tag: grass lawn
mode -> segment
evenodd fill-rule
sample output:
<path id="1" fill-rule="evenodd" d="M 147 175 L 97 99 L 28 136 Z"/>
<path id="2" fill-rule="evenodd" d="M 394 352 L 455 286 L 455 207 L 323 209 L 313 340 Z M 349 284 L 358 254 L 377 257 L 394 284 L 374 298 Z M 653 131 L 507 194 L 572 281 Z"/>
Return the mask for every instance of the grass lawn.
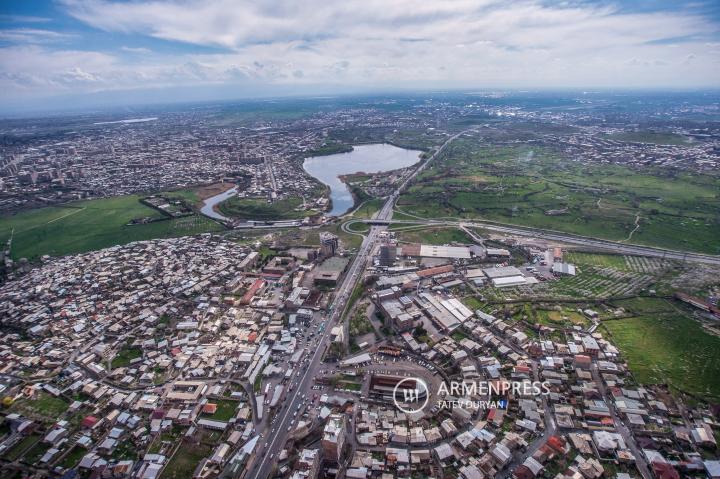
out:
<path id="1" fill-rule="evenodd" d="M 217 406 L 216 412 L 213 414 L 203 414 L 203 416 L 209 418 L 213 420 L 226 422 L 233 418 L 237 411 L 239 403 L 240 402 L 232 400 L 224 399 L 220 399 L 222 400 L 213 401 Z"/>
<path id="2" fill-rule="evenodd" d="M 613 301 L 614 305 L 622 308 L 636 315 L 648 315 L 651 313 L 674 313 L 678 311 L 674 308 L 672 303 L 667 300 L 662 298 L 640 297 L 630 299 Z"/>
<path id="3" fill-rule="evenodd" d="M 612 340 L 621 350 L 637 380 L 646 384 L 667 383 L 679 389 L 704 396 L 716 400 L 720 398 L 720 377 L 717 373 L 720 368 L 720 338 L 707 333 L 698 322 L 678 312 L 671 313 L 642 315 L 637 317 L 603 322 L 604 327 L 610 332 Z"/>
<path id="4" fill-rule="evenodd" d="M 350 319 L 349 328 L 349 333 L 351 337 L 357 337 L 369 333 L 373 331 L 372 325 L 367 317 L 366 310 L 368 309 L 365 307 L 359 307 L 354 313 Z"/>
<path id="5" fill-rule="evenodd" d="M 536 310 L 536 316 L 532 319 L 540 324 L 553 327 L 578 325 L 583 326 L 588 324 L 588 320 L 581 314 L 571 308 L 564 308 L 560 311 L 552 310 Z"/>
<path id="6" fill-rule="evenodd" d="M 338 387 L 336 388 L 343 389 L 354 391 L 361 391 L 362 387 L 362 385 L 356 382 L 346 381 L 340 381 L 337 386 Z"/>
<path id="7" fill-rule="evenodd" d="M 353 232 L 360 233 L 367 233 L 370 229 L 370 225 L 368 225 L 364 223 L 356 222 L 358 223 L 353 223 L 349 225 L 348 225 L 347 229 Z"/>
<path id="8" fill-rule="evenodd" d="M 80 446 L 76 446 L 70 451 L 69 451 L 59 464 L 59 466 L 68 469 L 73 467 L 77 465 L 82 458 L 88 452 Z"/>
<path id="9" fill-rule="evenodd" d="M 689 143 L 688 138 L 684 136 L 672 133 L 665 133 L 646 131 L 625 131 L 607 135 L 605 137 L 615 140 L 629 142 L 651 143 L 661 145 L 684 145 Z"/>
<path id="10" fill-rule="evenodd" d="M 417 181 L 398 199 L 398 210 L 425 218 L 444 218 L 479 219 L 561 231 L 606 239 L 692 251 L 720 254 L 720 244 L 715 239 L 720 236 L 720 197 L 717 193 L 720 181 L 715 175 L 701 175 L 648 168 L 640 170 L 618 165 L 606 165 L 570 162 L 548 149 L 523 146 L 512 147 L 487 144 L 487 138 L 465 136 L 451 143 L 433 164 L 419 175 Z"/>
<path id="11" fill-rule="evenodd" d="M 371 218 L 375 213 L 381 209 L 385 202 L 385 200 L 380 198 L 374 198 L 364 202 L 352 216 L 356 218 L 360 218 L 367 219 Z"/>
<path id="12" fill-rule="evenodd" d="M 52 446 L 38 441 L 28 452 L 24 454 L 23 461 L 29 464 L 33 465 L 39 462 L 42 457 Z"/>
<path id="13" fill-rule="evenodd" d="M 132 360 L 138 358 L 142 357 L 142 349 L 135 347 L 123 347 L 111 361 L 111 365 L 113 369 L 122 367 L 126 367 L 130 365 Z"/>
<path id="14" fill-rule="evenodd" d="M 451 337 L 456 341 L 462 341 L 462 340 L 467 338 L 468 337 L 465 333 L 456 330 L 456 331 L 451 334 Z"/>
<path id="15" fill-rule="evenodd" d="M 0 216 L 0 238 L 7 238 L 14 228 L 12 257 L 16 259 L 23 257 L 33 260 L 45 254 L 54 255 L 71 254 L 100 249 L 118 244 L 123 244 L 134 241 L 165 237 L 175 237 L 223 230 L 222 226 L 202 216 L 196 215 L 145 224 L 127 225 L 131 220 L 139 218 L 164 218 L 161 213 L 140 203 L 141 195 L 129 195 L 118 197 L 81 201 L 66 205 L 49 207 L 25 211 L 12 215 Z"/>
<path id="16" fill-rule="evenodd" d="M 610 254 L 590 253 L 568 251 L 564 256 L 563 261 L 580 265 L 588 265 L 604 267 L 611 267 L 620 270 L 629 270 L 623 256 Z"/>
<path id="17" fill-rule="evenodd" d="M 196 445 L 183 443 L 176 452 L 168 464 L 162 471 L 160 478 L 172 478 L 183 479 L 191 477 L 198 463 L 204 458 L 210 455 L 212 451 L 211 447 L 203 443 Z"/>
<path id="18" fill-rule="evenodd" d="M 477 310 L 482 308 L 482 303 L 476 298 L 472 296 L 467 296 L 469 297 L 462 298 L 462 302 L 469 308 L 473 311 Z"/>
<path id="19" fill-rule="evenodd" d="M 61 398 L 57 398 L 45 392 L 39 392 L 36 399 L 24 399 L 16 401 L 11 407 L 11 411 L 31 416 L 40 416 L 55 421 L 68 409 L 69 405 L 67 401 Z"/>
<path id="20" fill-rule="evenodd" d="M 318 213 L 304 210 L 296 211 L 297 207 L 301 206 L 303 202 L 302 198 L 296 197 L 287 198 L 268 203 L 266 199 L 260 198 L 239 198 L 235 196 L 219 204 L 218 208 L 220 212 L 226 216 L 248 220 L 278 220 L 301 219 Z"/>
<path id="21" fill-rule="evenodd" d="M 285 245 L 292 246 L 301 246 L 306 247 L 310 246 L 319 247 L 319 236 L 320 232 L 325 231 L 330 232 L 338 236 L 343 247 L 347 249 L 357 249 L 360 245 L 363 237 L 345 232 L 341 229 L 341 223 L 335 223 L 316 228 L 295 228 L 283 230 L 255 230 L 255 232 L 263 232 L 266 234 L 271 234 L 276 237 L 277 241 Z"/>
<path id="22" fill-rule="evenodd" d="M 418 243 L 434 245 L 442 245 L 454 242 L 469 244 L 473 244 L 473 241 L 461 230 L 454 228 L 440 227 L 442 228 L 428 228 L 413 230 L 397 231 L 397 236 L 400 241 L 411 243 Z"/>
<path id="23" fill-rule="evenodd" d="M 24 452 L 33 446 L 40 441 L 41 437 L 38 435 L 34 434 L 27 436 L 17 443 L 2 456 L 9 461 L 14 461 L 18 459 Z"/>

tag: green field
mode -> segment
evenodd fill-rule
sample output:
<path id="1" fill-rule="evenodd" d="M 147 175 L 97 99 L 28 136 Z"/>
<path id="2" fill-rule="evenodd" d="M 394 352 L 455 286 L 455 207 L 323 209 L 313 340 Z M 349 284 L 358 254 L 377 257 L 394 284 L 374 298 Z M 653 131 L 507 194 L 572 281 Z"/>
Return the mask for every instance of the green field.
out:
<path id="1" fill-rule="evenodd" d="M 625 131 L 613 134 L 603 135 L 607 138 L 619 141 L 630 142 L 648 143 L 662 145 L 684 145 L 689 143 L 688 137 L 672 133 L 665 133 L 646 131 Z"/>
<path id="2" fill-rule="evenodd" d="M 68 469 L 73 467 L 77 465 L 87 452 L 86 450 L 79 446 L 75 446 L 72 450 L 68 452 L 59 464 L 61 468 L 62 467 Z"/>
<path id="3" fill-rule="evenodd" d="M 571 252 L 564 253 L 564 261 L 567 262 L 579 265 L 587 265 L 605 267 L 611 267 L 620 270 L 629 270 L 622 255 L 576 252 Z"/>
<path id="4" fill-rule="evenodd" d="M 204 216 L 196 215 L 144 224 L 128 225 L 131 220 L 139 218 L 164 218 L 161 213 L 140 203 L 141 196 L 135 195 L 76 202 L 68 205 L 42 208 L 18 213 L 14 215 L 0 217 L 0 240 L 4 241 L 9 238 L 13 229 L 12 257 L 18 259 L 23 257 L 33 260 L 43 255 L 60 255 L 84 252 L 135 241 L 157 238 L 182 236 L 222 230 L 222 226 Z"/>
<path id="5" fill-rule="evenodd" d="M 212 451 L 211 447 L 201 443 L 196 445 L 183 442 L 175 453 L 170 461 L 162 471 L 160 478 L 182 479 L 191 477 L 198 463 L 204 458 L 210 455 Z"/>
<path id="6" fill-rule="evenodd" d="M 11 406 L 10 411 L 33 417 L 39 416 L 56 422 L 61 415 L 68 409 L 69 403 L 65 400 L 59 397 L 55 397 L 43 391 L 38 393 L 35 399 L 22 399 L 17 401 Z"/>
<path id="7" fill-rule="evenodd" d="M 629 309 L 648 312 L 635 317 L 603 322 L 604 327 L 609 331 L 611 339 L 621 350 L 637 380 L 646 384 L 667 383 L 680 390 L 696 394 L 715 400 L 720 399 L 720 376 L 716 373 L 720 368 L 720 338 L 705 331 L 698 322 L 666 304 L 662 305 L 658 299 L 622 304 Z"/>
<path id="8" fill-rule="evenodd" d="M 296 210 L 303 202 L 302 198 L 292 197 L 279 200 L 269 203 L 266 199 L 260 198 L 240 198 L 234 196 L 218 205 L 219 211 L 226 216 L 248 220 L 264 221 L 265 220 L 283 220 L 300 219 L 318 214 L 319 213 L 304 210 L 298 211 Z"/>
<path id="9" fill-rule="evenodd" d="M 354 212 L 352 216 L 356 218 L 365 219 L 370 219 L 375 213 L 381 209 L 385 202 L 385 200 L 378 198 L 374 198 L 366 201 Z"/>
<path id="10" fill-rule="evenodd" d="M 330 232 L 338 236 L 343 246 L 348 249 L 357 249 L 360 245 L 363 237 L 345 232 L 341 229 L 339 222 L 334 224 L 330 224 L 316 228 L 295 228 L 283 230 L 255 230 L 262 231 L 273 236 L 279 243 L 289 246 L 302 246 L 311 247 L 309 246 L 319 247 L 319 233 L 322 231 Z"/>
<path id="11" fill-rule="evenodd" d="M 131 364 L 131 360 L 142 357 L 142 351 L 140 348 L 132 347 L 126 347 L 119 351 L 115 357 L 111 360 L 111 366 L 113 369 L 122 367 L 126 367 Z"/>
<path id="12" fill-rule="evenodd" d="M 41 438 L 39 435 L 33 434 L 25 437 L 19 442 L 14 445 L 14 446 L 4 453 L 2 457 L 10 461 L 14 461 L 21 457 L 25 451 L 37 444 Z"/>
<path id="13" fill-rule="evenodd" d="M 233 418 L 237 410 L 239 404 L 238 401 L 223 399 L 215 401 L 217 408 L 214 414 L 203 414 L 203 416 L 213 420 L 226 422 Z"/>
<path id="14" fill-rule="evenodd" d="M 411 243 L 418 243 L 434 245 L 442 245 L 454 242 L 468 244 L 473 244 L 473 241 L 462 231 L 458 229 L 449 227 L 442 227 L 438 228 L 427 228 L 411 230 L 404 230 L 397 231 L 397 236 L 399 241 Z"/>
<path id="15" fill-rule="evenodd" d="M 444 218 L 479 219 L 542 228 L 619 241 L 701 252 L 720 254 L 720 181 L 717 177 L 649 168 L 639 171 L 624 166 L 587 164 L 563 160 L 559 155 L 549 151 L 524 147 L 488 146 L 481 138 L 462 138 L 453 142 L 433 164 L 419 175 L 415 182 L 399 199 L 398 208 L 407 214 L 430 218 Z"/>

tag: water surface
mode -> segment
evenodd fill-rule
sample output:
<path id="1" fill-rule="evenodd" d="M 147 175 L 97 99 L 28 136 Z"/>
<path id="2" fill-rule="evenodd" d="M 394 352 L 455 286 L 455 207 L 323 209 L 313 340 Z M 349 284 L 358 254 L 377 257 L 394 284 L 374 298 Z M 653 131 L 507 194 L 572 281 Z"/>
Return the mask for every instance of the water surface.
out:
<path id="1" fill-rule="evenodd" d="M 229 221 L 231 220 L 213 209 L 214 206 L 236 195 L 238 191 L 237 187 L 233 187 L 226 191 L 204 200 L 203 205 L 201 209 L 201 213 L 209 217 L 223 221 Z"/>
<path id="2" fill-rule="evenodd" d="M 346 184 L 340 180 L 339 176 L 357 172 L 374 173 L 393 170 L 410 166 L 418 162 L 421 151 L 404 149 L 388 144 L 355 145 L 352 152 L 307 158 L 303 165 L 305 171 L 330 187 L 330 195 L 332 202 L 332 209 L 329 214 L 339 216 L 353 207 L 353 198 Z"/>

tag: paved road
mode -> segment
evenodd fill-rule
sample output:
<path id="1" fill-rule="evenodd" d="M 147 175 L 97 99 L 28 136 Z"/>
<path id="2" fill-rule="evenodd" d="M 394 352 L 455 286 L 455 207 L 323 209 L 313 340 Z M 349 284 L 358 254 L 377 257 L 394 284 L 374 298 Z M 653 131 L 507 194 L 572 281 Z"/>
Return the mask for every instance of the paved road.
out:
<path id="1" fill-rule="evenodd" d="M 371 227 L 349 269 L 336 291 L 334 303 L 330 310 L 325 328 L 320 335 L 319 344 L 312 354 L 306 368 L 291 380 L 288 386 L 294 389 L 287 394 L 285 405 L 277 414 L 269 433 L 265 432 L 262 436 L 255 463 L 251 467 L 249 477 L 265 479 L 270 476 L 278 454 L 283 448 L 291 431 L 295 427 L 296 411 L 308 402 L 314 377 L 319 370 L 323 354 L 330 342 L 330 332 L 342 317 L 347 306 L 347 302 L 363 272 L 374 247 L 379 234 L 387 226 L 371 226 Z M 448 144 L 465 132 L 462 132 L 447 139 L 436 152 L 418 167 L 387 199 L 381 210 L 374 217 L 379 220 L 389 220 L 392 216 L 393 208 L 396 200 L 410 181 L 441 153 Z"/>
<path id="2" fill-rule="evenodd" d="M 720 265 L 720 256 L 679 251 L 655 247 L 634 245 L 564 233 L 551 230 L 497 224 L 478 220 L 474 221 L 459 221 L 424 219 L 415 220 L 383 220 L 389 224 L 425 224 L 431 226 L 451 226 L 461 228 L 476 227 L 491 231 L 513 235 L 531 237 L 605 250 L 620 254 L 628 254 L 707 264 Z M 373 220 L 356 219 L 345 223 L 362 222 L 372 222 Z"/>

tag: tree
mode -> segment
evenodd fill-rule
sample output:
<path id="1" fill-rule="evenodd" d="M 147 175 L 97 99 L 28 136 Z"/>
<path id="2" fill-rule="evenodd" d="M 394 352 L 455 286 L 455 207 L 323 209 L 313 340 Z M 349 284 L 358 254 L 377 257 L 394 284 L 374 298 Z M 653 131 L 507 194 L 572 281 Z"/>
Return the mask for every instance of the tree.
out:
<path id="1" fill-rule="evenodd" d="M 412 335 L 416 338 L 426 336 L 428 333 L 426 329 L 421 325 L 423 324 L 419 324 L 415 329 Z"/>

